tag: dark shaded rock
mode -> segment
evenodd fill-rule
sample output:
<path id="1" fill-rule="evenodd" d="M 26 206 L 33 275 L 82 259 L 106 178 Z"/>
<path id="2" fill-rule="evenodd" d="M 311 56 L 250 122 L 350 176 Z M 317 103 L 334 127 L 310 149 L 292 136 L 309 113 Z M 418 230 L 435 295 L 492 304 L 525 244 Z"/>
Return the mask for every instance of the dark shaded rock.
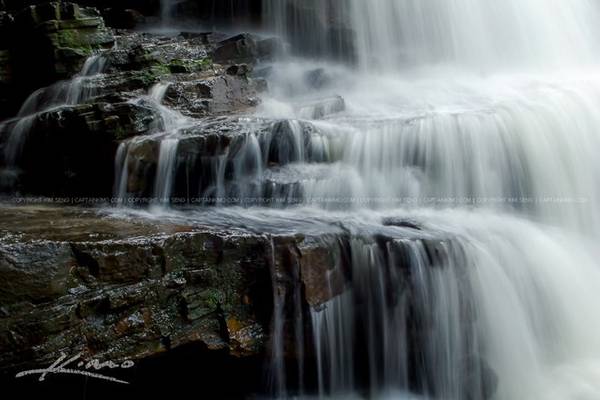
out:
<path id="1" fill-rule="evenodd" d="M 70 270 L 75 264 L 75 259 L 68 245 L 57 243 L 33 243 L 28 246 L 18 243 L 3 243 L 0 247 L 0 304 L 6 305 L 24 301 L 35 303 L 54 300 L 60 297 L 65 296 L 70 285 Z"/>
<path id="2" fill-rule="evenodd" d="M 184 130 L 178 144 L 177 151 L 177 162 L 175 174 L 174 195 L 184 197 L 197 194 L 204 190 L 211 184 L 212 169 L 216 166 L 215 160 L 227 153 L 233 139 L 238 136 L 241 129 L 241 124 L 235 122 L 235 119 L 223 119 L 225 120 L 204 123 Z M 131 197 L 144 198 L 152 197 L 159 155 L 160 137 L 149 137 L 131 140 L 128 144 L 127 157 L 127 192 Z"/>
<path id="3" fill-rule="evenodd" d="M 196 60 L 186 59 L 188 60 L 175 59 L 170 61 L 168 66 L 172 73 L 189 73 L 200 72 L 206 70 L 212 66 L 212 61 L 207 58 Z"/>
<path id="4" fill-rule="evenodd" d="M 212 58 L 214 62 L 224 64 L 245 63 L 250 64 L 255 63 L 260 60 L 267 60 L 274 56 L 282 47 L 279 40 L 275 38 L 265 39 L 261 40 L 257 37 L 248 33 L 244 33 L 229 38 L 218 43 L 212 53 Z"/>
<path id="5" fill-rule="evenodd" d="M 209 25 L 218 25 L 228 28 L 232 28 L 259 23 L 261 16 L 262 0 L 232 0 L 228 1 L 216 0 L 183 0 L 174 4 L 172 11 L 172 18 L 179 20 L 200 20 Z"/>
<path id="6" fill-rule="evenodd" d="M 12 15 L 4 11 L 0 11 L 0 120 L 11 115 L 16 107 L 11 102 L 12 98 L 12 94 L 16 89 L 13 74 L 13 70 L 14 68 L 9 49 L 13 19 Z"/>
<path id="7" fill-rule="evenodd" d="M 251 68 L 246 64 L 238 64 L 230 66 L 225 70 L 228 75 L 239 76 L 245 76 L 249 73 L 251 72 Z"/>
<path id="8" fill-rule="evenodd" d="M 104 22 L 96 9 L 79 7 L 76 3 L 62 2 L 39 2 L 40 4 L 31 5 L 21 4 L 12 16 L 4 12 L 0 14 L 0 103 L 4 102 L 7 107 L 1 107 L 0 117 L 14 115 L 25 98 L 36 89 L 49 85 L 54 82 L 71 77 L 79 72 L 89 56 L 98 51 L 112 47 L 114 40 L 112 32 L 105 27 Z M 17 6 L 16 2 L 12 6 Z"/>
<path id="9" fill-rule="evenodd" d="M 3 49 L 9 48 L 11 43 L 9 39 L 10 37 L 10 32 L 12 28 L 12 24 L 14 20 L 13 16 L 9 13 L 4 11 L 0 11 L 0 48 Z"/>
<path id="10" fill-rule="evenodd" d="M 20 39 L 11 50 L 15 58 L 15 63 L 19 65 L 19 80 L 38 87 L 46 85 L 51 82 L 69 77 L 79 72 L 86 58 L 96 50 L 112 47 L 114 38 L 111 32 L 105 27 L 104 22 L 98 11 L 92 8 L 80 8 L 77 4 L 65 2 L 53 2 L 28 7 L 16 14 L 13 26 L 14 32 Z M 27 82 L 33 78 L 33 82 Z"/>
<path id="11" fill-rule="evenodd" d="M 140 12 L 136 10 L 132 9 L 110 8 L 104 10 L 102 14 L 106 22 L 107 26 L 120 29 L 133 29 L 137 26 L 144 24 L 146 20 L 145 16 Z"/>
<path id="12" fill-rule="evenodd" d="M 220 42 L 226 39 L 228 35 L 224 33 L 218 32 L 184 32 L 179 33 L 185 39 L 193 39 L 201 41 L 202 44 L 209 45 L 215 45 Z"/>
<path id="13" fill-rule="evenodd" d="M 13 114 L 15 107 L 12 103 L 12 98 L 11 93 L 14 89 L 13 88 L 14 83 L 13 78 L 13 70 L 9 50 L 0 49 L 0 120 Z"/>
<path id="14" fill-rule="evenodd" d="M 110 196 L 114 177 L 114 156 L 118 140 L 151 132 L 161 126 L 161 120 L 152 109 L 141 104 L 127 103 L 97 103 L 72 106 L 65 106 L 25 118 L 5 125 L 2 142 L 6 145 L 11 139 L 6 136 L 19 135 L 22 150 L 17 154 L 15 162 L 21 172 L 19 186 L 22 192 L 54 195 L 79 195 Z M 22 132 L 16 130 L 17 124 L 28 123 Z"/>
<path id="15" fill-rule="evenodd" d="M 142 198 L 151 197 L 153 193 L 158 161 L 160 142 L 150 138 L 132 141 L 128 147 L 128 154 L 126 166 L 128 172 L 127 177 L 128 179 L 126 184 L 127 192 Z"/>
<path id="16" fill-rule="evenodd" d="M 240 34 L 219 42 L 217 46 L 212 53 L 212 59 L 218 63 L 251 63 L 255 61 L 258 56 L 258 49 L 256 37 L 249 34 Z"/>
<path id="17" fill-rule="evenodd" d="M 169 73 L 167 69 L 160 66 L 137 70 L 132 70 L 120 71 L 108 74 L 104 74 L 88 79 L 83 82 L 83 88 L 84 93 L 93 93 L 92 97 L 85 100 L 89 103 L 106 102 L 114 103 L 119 101 L 119 99 L 134 99 L 147 93 L 150 88 L 155 84 L 159 82 L 161 78 Z"/>
<path id="18" fill-rule="evenodd" d="M 257 41 L 257 49 L 258 55 L 261 60 L 269 60 L 274 56 L 283 52 L 284 48 L 283 44 L 279 38 L 275 37 L 272 37 Z"/>
<path id="19" fill-rule="evenodd" d="M 300 271 L 300 278 L 304 285 L 306 302 L 312 307 L 316 307 L 343 293 L 347 288 L 347 276 L 348 272 L 343 264 L 339 264 L 342 258 L 333 252 L 337 248 L 329 243 L 318 242 L 302 249 L 302 256 L 299 261 Z"/>
<path id="20" fill-rule="evenodd" d="M 161 256 L 155 253 L 151 245 L 141 240 L 130 243 L 124 242 L 111 244 L 109 252 L 105 243 L 72 243 L 72 250 L 81 271 L 76 272 L 85 282 L 96 282 L 120 284 L 125 283 L 134 283 L 146 278 L 155 278 L 162 275 Z M 114 305 L 112 300 L 110 305 L 115 308 L 120 307 Z"/>

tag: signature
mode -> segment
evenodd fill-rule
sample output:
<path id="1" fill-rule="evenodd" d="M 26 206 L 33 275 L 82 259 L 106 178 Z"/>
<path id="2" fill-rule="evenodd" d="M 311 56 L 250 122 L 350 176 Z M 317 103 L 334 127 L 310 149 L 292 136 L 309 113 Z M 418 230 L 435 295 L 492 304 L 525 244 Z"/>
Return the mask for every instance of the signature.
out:
<path id="1" fill-rule="evenodd" d="M 98 373 L 89 370 L 112 369 L 127 369 L 134 366 L 134 362 L 129 359 L 119 364 L 112 361 L 101 362 L 95 359 L 85 362 L 81 360 L 82 352 L 69 358 L 65 353 L 61 353 L 60 357 L 51 365 L 47 368 L 22 371 L 16 374 L 16 379 L 30 375 L 40 375 L 38 381 L 44 381 L 47 375 L 52 374 L 66 374 L 79 375 L 108 381 L 116 383 L 129 384 L 129 382 L 125 381 Z M 80 369 L 75 369 L 71 366 L 77 361 L 76 367 Z"/>

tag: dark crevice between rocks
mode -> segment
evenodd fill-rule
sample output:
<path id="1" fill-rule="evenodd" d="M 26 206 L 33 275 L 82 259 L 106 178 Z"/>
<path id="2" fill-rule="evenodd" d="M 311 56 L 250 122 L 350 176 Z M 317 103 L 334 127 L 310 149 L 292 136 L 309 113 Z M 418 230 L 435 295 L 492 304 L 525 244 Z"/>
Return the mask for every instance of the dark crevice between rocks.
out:
<path id="1" fill-rule="evenodd" d="M 71 249 L 75 258 L 77 262 L 78 266 L 86 268 L 89 272 L 94 278 L 98 278 L 100 273 L 100 267 L 97 261 L 90 255 L 80 250 L 75 246 L 71 245 Z"/>

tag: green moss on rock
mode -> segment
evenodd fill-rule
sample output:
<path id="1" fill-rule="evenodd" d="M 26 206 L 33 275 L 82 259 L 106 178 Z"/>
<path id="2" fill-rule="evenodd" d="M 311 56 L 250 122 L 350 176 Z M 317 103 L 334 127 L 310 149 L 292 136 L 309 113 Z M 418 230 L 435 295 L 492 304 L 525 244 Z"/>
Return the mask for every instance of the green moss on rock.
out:
<path id="1" fill-rule="evenodd" d="M 209 57 L 197 60 L 187 59 L 177 59 L 171 60 L 168 66 L 171 73 L 189 73 L 205 71 L 212 66 L 212 61 Z"/>

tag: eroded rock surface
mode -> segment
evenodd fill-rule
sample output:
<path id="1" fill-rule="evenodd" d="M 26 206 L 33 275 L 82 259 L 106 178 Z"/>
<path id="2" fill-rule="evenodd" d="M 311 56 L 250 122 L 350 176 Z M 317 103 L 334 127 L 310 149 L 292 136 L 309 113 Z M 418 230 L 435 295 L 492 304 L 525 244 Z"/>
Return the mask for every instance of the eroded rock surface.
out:
<path id="1" fill-rule="evenodd" d="M 303 262 L 302 269 L 310 286 L 309 303 L 317 303 L 327 299 L 318 285 L 326 281 L 325 270 L 334 269 L 336 265 L 327 266 L 327 258 L 321 259 L 322 252 L 328 252 L 299 235 L 270 236 L 250 233 L 242 229 L 226 231 L 198 226 L 104 217 L 89 209 L 30 207 L 3 207 L 0 213 L 0 326 L 0 364 L 2 369 L 22 368 L 51 361 L 61 350 L 70 354 L 81 352 L 90 357 L 118 360 L 144 358 L 187 343 L 200 342 L 214 350 L 226 350 L 238 356 L 262 354 L 269 333 L 272 303 L 271 269 L 275 266 L 286 272 L 281 275 L 286 285 L 296 285 L 285 275 L 301 273 L 290 254 Z"/>

